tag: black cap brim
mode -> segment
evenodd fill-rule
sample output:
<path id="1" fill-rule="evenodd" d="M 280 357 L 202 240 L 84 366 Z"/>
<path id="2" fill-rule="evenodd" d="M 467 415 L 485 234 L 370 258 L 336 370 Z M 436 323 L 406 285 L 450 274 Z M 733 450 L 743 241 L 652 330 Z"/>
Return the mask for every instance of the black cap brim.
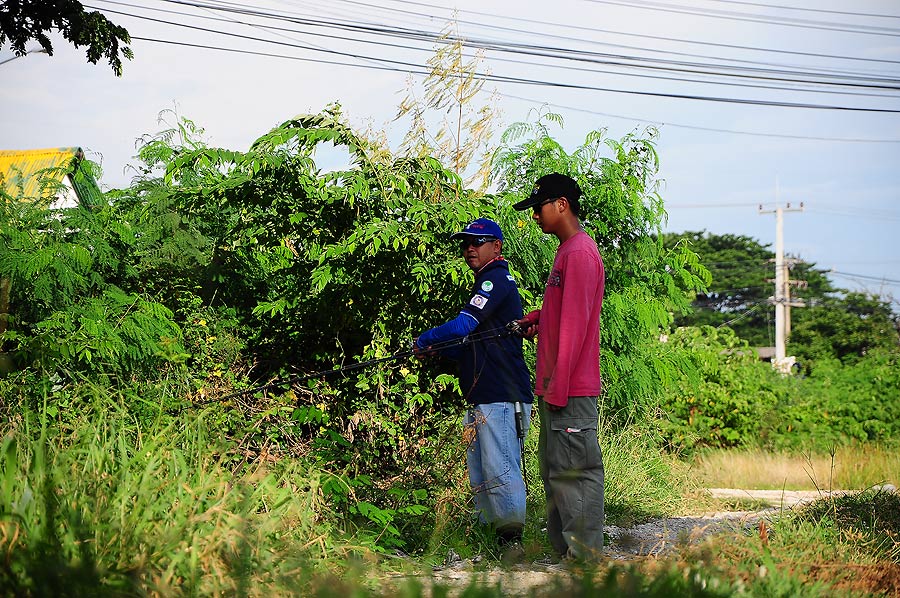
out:
<path id="1" fill-rule="evenodd" d="M 541 200 L 530 197 L 514 204 L 513 207 L 515 210 L 520 211 L 525 210 L 534 206 L 541 202 L 539 201 Z"/>

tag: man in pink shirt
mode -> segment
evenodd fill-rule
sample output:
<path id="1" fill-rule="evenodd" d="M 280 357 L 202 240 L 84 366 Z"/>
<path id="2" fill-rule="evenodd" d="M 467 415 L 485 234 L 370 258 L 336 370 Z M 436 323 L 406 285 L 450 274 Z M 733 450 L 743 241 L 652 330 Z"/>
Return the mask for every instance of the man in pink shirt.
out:
<path id="1" fill-rule="evenodd" d="M 601 389 L 599 358 L 599 329 L 604 287 L 604 268 L 596 243 L 582 228 L 579 218 L 581 190 L 576 181 L 566 175 L 552 173 L 538 179 L 529 197 L 513 206 L 516 210 L 532 209 L 534 219 L 543 232 L 555 235 L 560 242 L 546 286 L 541 309 L 531 312 L 518 322 L 528 338 L 538 335 L 535 392 L 539 399 L 540 434 L 539 443 L 540 470 L 547 500 L 548 534 L 553 548 L 562 557 L 593 560 L 602 552 L 604 519 L 604 468 L 597 436 L 598 419 L 598 399 Z"/>

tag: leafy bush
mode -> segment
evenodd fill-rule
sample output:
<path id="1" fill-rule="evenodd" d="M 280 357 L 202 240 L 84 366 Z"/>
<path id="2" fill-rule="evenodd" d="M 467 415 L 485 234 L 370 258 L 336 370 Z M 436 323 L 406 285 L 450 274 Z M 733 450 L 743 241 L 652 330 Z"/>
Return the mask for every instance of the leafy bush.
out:
<path id="1" fill-rule="evenodd" d="M 661 422 L 663 433 L 671 449 L 679 451 L 700 446 L 728 447 L 750 444 L 759 439 L 766 415 L 778 401 L 777 391 L 780 381 L 769 365 L 758 361 L 753 350 L 729 328 L 714 328 L 706 326 L 701 328 L 685 327 L 679 328 L 667 337 L 666 350 L 684 354 L 693 364 L 696 374 L 683 374 L 670 386 L 666 388 L 666 396 L 661 405 L 664 416 Z"/>
<path id="2" fill-rule="evenodd" d="M 673 450 L 689 450 L 700 446 L 723 447 L 751 446 L 780 449 L 826 450 L 831 446 L 857 442 L 896 442 L 900 437 L 898 418 L 900 411 L 900 377 L 897 366 L 900 353 L 873 352 L 857 363 L 844 365 L 835 360 L 821 360 L 813 365 L 808 376 L 782 376 L 756 357 L 753 351 L 727 328 L 679 328 L 668 339 L 669 350 L 686 353 L 700 375 L 684 374 L 669 388 L 662 404 L 664 417 L 661 423 L 667 441 Z"/>
<path id="3" fill-rule="evenodd" d="M 655 130 L 649 129 L 644 137 L 631 134 L 618 141 L 606 138 L 604 130 L 589 131 L 583 144 L 569 153 L 549 134 L 549 124 L 562 124 L 558 116 L 550 114 L 533 124 L 521 123 L 511 126 L 503 136 L 495 161 L 495 175 L 503 192 L 500 204 L 508 207 L 530 191 L 535 180 L 548 172 L 561 172 L 576 178 L 583 192 L 580 215 L 584 229 L 596 240 L 605 265 L 606 283 L 601 325 L 601 367 L 604 384 L 603 402 L 622 422 L 639 420 L 656 409 L 665 385 L 692 364 L 679 355 L 656 350 L 658 336 L 670 327 L 673 313 L 689 309 L 688 293 L 696 291 L 710 281 L 708 271 L 700 264 L 696 253 L 682 245 L 667 250 L 659 235 L 665 215 L 657 177 L 659 165 L 654 143 Z M 535 299 L 540 298 L 556 247 L 555 240 L 539 233 L 512 229 L 519 236 L 526 234 L 537 249 L 514 254 L 510 258 L 522 274 L 522 280 Z M 525 226 L 528 213 L 519 217 L 524 228 L 537 229 L 532 223 Z M 532 262 L 530 256 L 542 257 Z"/>
<path id="4" fill-rule="evenodd" d="M 110 241 L 121 233 L 122 227 L 107 228 L 111 207 L 101 200 L 96 208 L 78 207 L 55 213 L 42 208 L 39 201 L 28 198 L 13 198 L 0 191 L 0 276 L 8 290 L 8 301 L 3 306 L 5 319 L 0 330 L 0 349 L 11 353 L 20 367 L 36 368 L 47 375 L 101 375 L 123 379 L 156 376 L 161 364 L 182 358 L 181 331 L 169 309 L 138 289 L 127 292 L 111 281 L 122 264 L 123 255 Z"/>
<path id="5" fill-rule="evenodd" d="M 821 360 L 816 363 L 807 377 L 783 380 L 789 394 L 780 409 L 780 418 L 771 422 L 772 446 L 779 447 L 805 446 L 821 449 L 850 442 L 869 442 L 896 443 L 900 437 L 900 352 L 875 351 L 855 363 L 843 364 L 835 360 Z"/>

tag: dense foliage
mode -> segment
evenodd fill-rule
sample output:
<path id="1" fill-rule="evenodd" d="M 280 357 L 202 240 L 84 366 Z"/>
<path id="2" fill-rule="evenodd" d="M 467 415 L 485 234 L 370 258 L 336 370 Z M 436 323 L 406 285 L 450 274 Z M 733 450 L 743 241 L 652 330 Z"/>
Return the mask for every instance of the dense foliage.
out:
<path id="1" fill-rule="evenodd" d="M 727 328 L 679 328 L 668 339 L 671 350 L 687 353 L 700 371 L 699 379 L 685 375 L 668 388 L 662 405 L 664 434 L 674 451 L 689 451 L 699 447 L 757 447 L 765 449 L 815 450 L 825 451 L 834 446 L 850 443 L 895 443 L 900 436 L 900 351 L 875 351 L 862 359 L 846 364 L 834 359 L 821 359 L 811 362 L 805 376 L 783 376 L 756 358 L 754 350 Z"/>
<path id="2" fill-rule="evenodd" d="M 879 297 L 857 292 L 847 292 L 839 296 L 829 296 L 813 301 L 798 314 L 789 339 L 792 352 L 802 361 L 808 363 L 834 359 L 849 364 L 857 363 L 873 352 L 900 352 L 900 314 L 895 313 L 887 300 Z"/>
<path id="3" fill-rule="evenodd" d="M 856 319 L 834 318 L 841 341 L 812 343 L 805 378 L 784 378 L 756 359 L 746 342 L 726 327 L 670 327 L 710 280 L 696 253 L 684 244 L 666 247 L 660 234 L 663 212 L 653 135 L 612 140 L 595 130 L 570 153 L 548 134 L 555 115 L 509 128 L 494 159 L 497 195 L 479 195 L 430 156 L 395 157 L 349 129 L 335 108 L 292 120 L 264 134 L 245 152 L 206 147 L 200 129 L 187 119 L 143 141 L 137 177 L 129 188 L 108 193 L 94 204 L 51 214 L 30 198 L 3 196 L 0 229 L 0 296 L 3 300 L 0 356 L 15 366 L 0 382 L 0 493 L 4 497 L 0 547 L 8 556 L 0 582 L 24 594 L 103 587 L 112 594 L 178 591 L 249 594 L 257 587 L 302 594 L 315 587 L 326 559 L 400 549 L 438 555 L 459 538 L 465 550 L 492 550 L 472 522 L 458 423 L 463 402 L 450 368 L 404 357 L 413 336 L 457 313 L 472 277 L 447 237 L 479 215 L 495 218 L 507 234 L 504 249 L 528 307 L 538 306 L 556 243 L 512 206 L 547 171 L 567 172 L 584 188 L 583 226 L 598 242 L 608 272 L 601 339 L 608 515 L 624 521 L 674 510 L 680 499 L 678 475 L 659 451 L 659 433 L 674 453 L 705 446 L 826 447 L 843 442 L 888 442 L 900 436 L 900 369 L 884 303 L 854 296 Z M 531 485 L 527 534 L 541 542 L 541 488 Z M 346 167 L 322 172 L 315 155 L 324 149 L 346 155 Z M 534 434 L 526 445 L 531 480 L 537 479 Z M 798 321 L 795 333 L 817 339 L 826 328 L 815 328 Z M 302 375 L 362 363 L 367 367 L 308 377 Z M 881 332 L 886 342 L 858 343 Z"/>
<path id="4" fill-rule="evenodd" d="M 684 313 L 688 308 L 687 291 L 702 288 L 709 280 L 709 273 L 700 264 L 696 253 L 683 245 L 666 249 L 659 236 L 665 214 L 662 199 L 658 192 L 658 159 L 653 142 L 655 131 L 649 130 L 646 138 L 630 135 L 618 141 L 605 138 L 603 131 L 589 132 L 583 145 L 570 154 L 549 135 L 549 126 L 560 119 L 554 115 L 547 115 L 535 124 L 518 123 L 504 134 L 495 161 L 501 191 L 516 193 L 530 188 L 534 180 L 546 172 L 562 172 L 576 179 L 583 191 L 580 208 L 583 228 L 597 241 L 606 271 L 606 284 L 601 326 L 601 364 L 604 389 L 603 405 L 619 415 L 641 418 L 657 405 L 663 389 L 683 371 L 690 371 L 691 365 L 680 353 L 655 351 L 659 334 L 672 324 L 672 313 Z M 535 242 L 542 245 L 541 260 L 523 267 L 525 286 L 536 295 L 541 294 L 556 243 L 538 232 L 525 233 L 536 236 Z M 533 255 L 527 247 L 517 247 L 516 255 Z M 530 214 L 519 215 L 518 225 L 525 226 Z"/>
<path id="5" fill-rule="evenodd" d="M 668 233 L 662 236 L 666 247 L 686 246 L 699 254 L 701 263 L 710 270 L 711 281 L 706 289 L 692 298 L 692 311 L 676 316 L 676 326 L 727 325 L 753 346 L 774 346 L 773 334 L 774 308 L 770 301 L 774 293 L 774 252 L 757 240 L 744 235 L 716 234 L 705 232 Z M 785 262 L 789 265 L 788 278 L 796 282 L 791 285 L 791 298 L 809 301 L 826 296 L 836 290 L 823 272 L 814 265 L 788 257 Z M 803 309 L 792 309 L 792 320 L 804 318 Z"/>
<path id="6" fill-rule="evenodd" d="M 5 0 L 0 6 L 0 45 L 8 43 L 18 56 L 25 55 L 27 42 L 36 40 L 47 54 L 53 55 L 53 46 L 47 34 L 53 31 L 59 31 L 63 37 L 77 47 L 86 47 L 86 56 L 89 62 L 96 64 L 102 58 L 106 58 L 117 77 L 122 73 L 122 58 L 131 59 L 134 55 L 128 46 L 120 47 L 120 43 L 129 44 L 131 39 L 126 29 L 111 22 L 98 11 L 88 12 L 79 0 Z"/>
<path id="7" fill-rule="evenodd" d="M 9 328 L 2 334 L 3 347 L 23 369 L 6 381 L 21 407 L 39 408 L 46 399 L 52 412 L 64 418 L 73 405 L 72 393 L 86 380 L 141 387 L 127 405 L 142 424 L 205 407 L 214 411 L 223 436 L 238 442 L 244 455 L 296 455 L 337 476 L 322 488 L 351 525 L 371 526 L 381 548 L 428 542 L 427 531 L 416 518 L 437 516 L 431 508 L 444 490 L 464 484 L 462 444 L 455 439 L 462 401 L 451 369 L 406 358 L 374 362 L 406 351 L 413 336 L 453 315 L 465 299 L 471 275 L 448 236 L 478 216 L 497 218 L 508 233 L 504 252 L 521 282 L 526 303 L 537 305 L 556 245 L 512 206 L 545 171 L 561 170 L 577 177 L 585 191 L 585 228 L 597 238 L 609 269 L 603 325 L 605 405 L 624 415 L 643 414 L 657 402 L 665 382 L 687 363 L 672 352 L 659 358 L 652 348 L 670 320 L 669 310 L 684 309 L 686 292 L 700 284 L 696 255 L 685 249 L 666 251 L 656 239 L 663 211 L 653 183 L 657 165 L 651 139 L 608 140 L 595 131 L 570 155 L 550 137 L 542 123 L 509 131 L 496 170 L 504 193 L 489 197 L 466 190 L 459 177 L 431 157 L 393 157 L 346 127 L 336 105 L 320 114 L 296 118 L 262 136 L 245 152 L 205 147 L 200 129 L 185 119 L 143 142 L 138 176 L 130 188 L 110 193 L 96 205 L 50 215 L 22 200 L 7 197 L 1 235 L 0 276 L 11 281 Z M 323 172 L 314 162 L 320 148 L 346 155 L 347 167 Z M 301 375 L 368 361 L 369 367 L 306 379 Z M 537 133 L 517 146 L 510 142 L 529 130 Z M 445 476 L 446 462 L 455 463 L 454 477 Z M 247 388 L 273 382 L 266 393 Z"/>

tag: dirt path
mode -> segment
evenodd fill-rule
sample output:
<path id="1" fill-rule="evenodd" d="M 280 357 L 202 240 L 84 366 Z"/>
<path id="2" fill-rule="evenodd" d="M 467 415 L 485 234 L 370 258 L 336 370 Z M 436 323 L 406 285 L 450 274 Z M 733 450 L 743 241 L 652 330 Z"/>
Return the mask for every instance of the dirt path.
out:
<path id="1" fill-rule="evenodd" d="M 750 500 L 770 506 L 756 511 L 725 511 L 698 515 L 661 518 L 630 527 L 607 526 L 606 530 L 611 542 L 604 552 L 610 560 L 625 562 L 642 558 L 663 556 L 680 544 L 698 542 L 710 534 L 754 528 L 762 518 L 775 516 L 781 512 L 830 495 L 815 491 L 748 490 L 715 488 L 707 490 L 712 497 L 719 499 Z M 533 563 L 520 564 L 508 569 L 498 566 L 486 569 L 479 560 L 455 560 L 451 558 L 445 566 L 436 569 L 431 576 L 431 581 L 462 590 L 474 579 L 490 585 L 502 584 L 506 596 L 527 596 L 533 588 L 549 586 L 559 575 L 566 575 L 566 571 Z M 428 579 L 422 579 L 423 585 L 430 585 Z M 843 491 L 836 491 L 830 494 L 839 495 Z"/>

